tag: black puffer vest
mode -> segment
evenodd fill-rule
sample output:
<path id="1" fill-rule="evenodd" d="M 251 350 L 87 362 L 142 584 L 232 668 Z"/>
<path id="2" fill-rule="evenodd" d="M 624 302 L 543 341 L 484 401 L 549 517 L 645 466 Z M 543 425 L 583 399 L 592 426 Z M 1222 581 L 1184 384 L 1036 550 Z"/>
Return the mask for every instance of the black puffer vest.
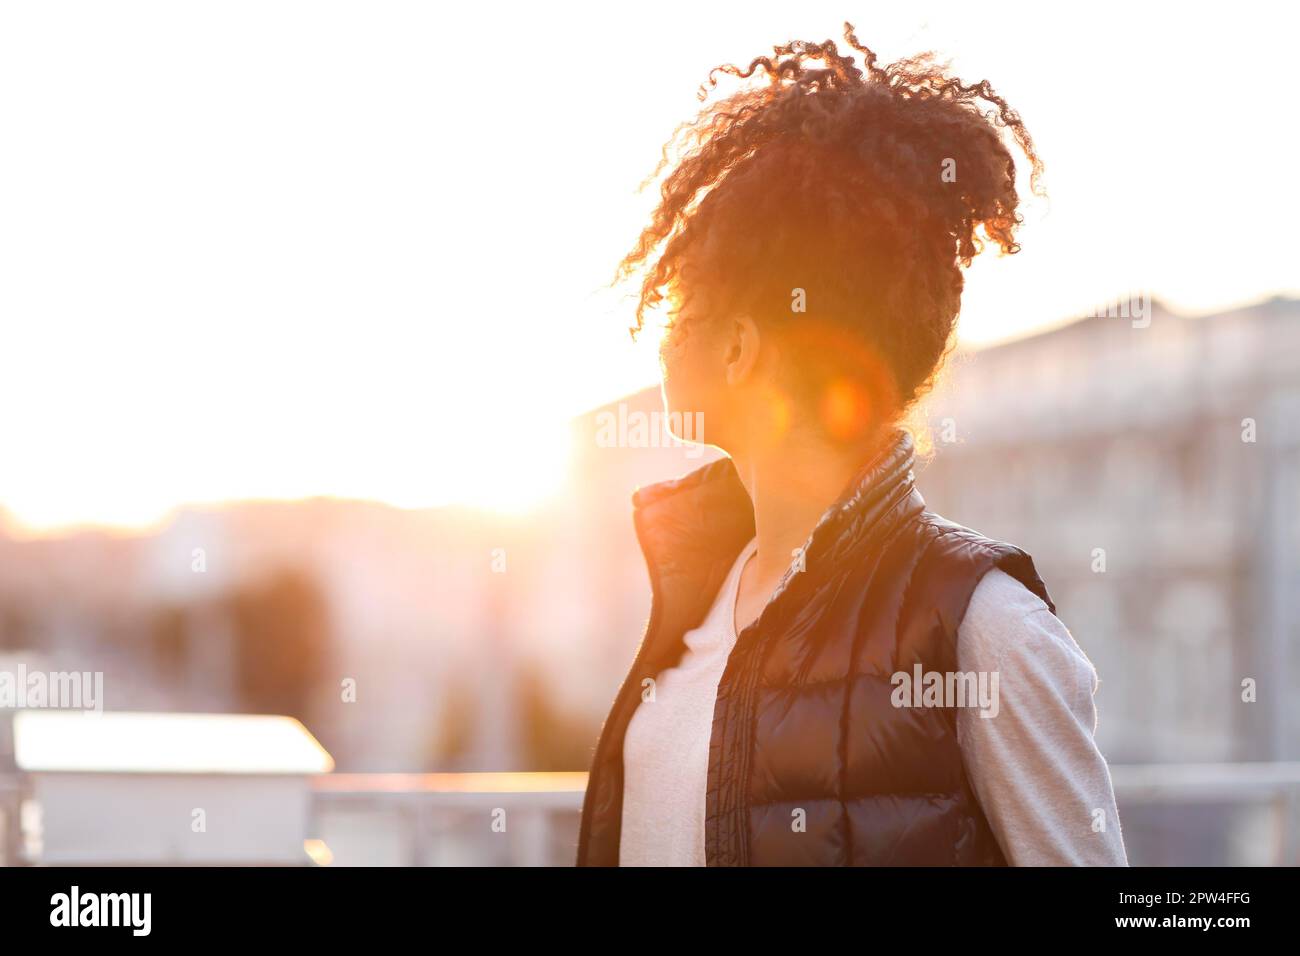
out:
<path id="1" fill-rule="evenodd" d="M 891 676 L 920 664 L 925 672 L 956 672 L 956 633 L 975 585 L 994 566 L 1018 579 L 1053 607 L 1027 553 L 929 514 L 914 486 L 912 438 L 901 431 L 817 524 L 804 551 L 804 570 L 791 569 L 758 619 L 741 632 L 721 678 L 713 717 L 706 803 L 706 859 L 710 865 L 999 865 L 1006 863 L 968 781 L 957 739 L 955 707 L 893 707 Z M 641 489 L 634 498 L 637 530 L 654 589 L 651 616 L 639 650 L 602 729 L 590 774 L 580 830 L 578 865 L 618 865 L 622 813 L 623 745 L 627 725 L 640 699 L 642 682 L 679 661 L 685 633 L 701 622 L 741 548 L 754 534 L 752 507 L 730 459 L 720 459 L 681 479 Z"/>

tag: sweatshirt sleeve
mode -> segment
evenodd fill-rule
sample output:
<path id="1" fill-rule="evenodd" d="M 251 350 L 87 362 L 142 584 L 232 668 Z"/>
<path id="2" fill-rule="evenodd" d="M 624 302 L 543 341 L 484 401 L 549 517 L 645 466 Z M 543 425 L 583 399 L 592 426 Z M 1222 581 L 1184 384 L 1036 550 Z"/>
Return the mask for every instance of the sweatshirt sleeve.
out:
<path id="1" fill-rule="evenodd" d="M 1127 866 L 1127 862 L 1109 770 L 1093 738 L 1097 720 L 1093 696 L 1098 685 L 1095 669 L 1061 621 L 1028 588 L 1000 570 L 992 570 L 978 584 L 958 631 L 958 668 L 964 673 L 997 674 L 996 704 L 983 710 L 967 706 L 958 711 L 957 728 L 963 759 L 976 796 L 1009 863 L 1019 866 Z"/>

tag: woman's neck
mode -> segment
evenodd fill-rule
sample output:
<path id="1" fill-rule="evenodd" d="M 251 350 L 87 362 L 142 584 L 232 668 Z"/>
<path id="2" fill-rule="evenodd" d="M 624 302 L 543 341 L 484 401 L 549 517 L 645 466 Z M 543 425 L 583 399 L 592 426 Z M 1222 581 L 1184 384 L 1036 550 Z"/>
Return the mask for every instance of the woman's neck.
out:
<path id="1" fill-rule="evenodd" d="M 754 511 L 757 549 L 746 575 L 757 588 L 769 592 L 780 581 L 824 513 L 845 491 L 848 484 L 880 447 L 885 435 L 881 432 L 869 442 L 849 448 L 835 446 L 819 441 L 791 441 L 756 452 L 732 456 L 739 476 L 750 497 Z"/>

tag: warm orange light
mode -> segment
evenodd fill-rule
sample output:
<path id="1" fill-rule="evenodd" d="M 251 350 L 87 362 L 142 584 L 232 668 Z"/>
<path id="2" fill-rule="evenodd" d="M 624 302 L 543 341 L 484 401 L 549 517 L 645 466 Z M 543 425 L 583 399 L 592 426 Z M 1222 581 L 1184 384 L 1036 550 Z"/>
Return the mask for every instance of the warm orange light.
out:
<path id="1" fill-rule="evenodd" d="M 822 422 L 828 433 L 839 441 L 850 442 L 862 436 L 871 424 L 872 412 L 870 397 L 861 385 L 847 378 L 838 378 L 828 384 L 823 393 L 820 410 Z"/>
<path id="2" fill-rule="evenodd" d="M 323 840 L 317 839 L 305 839 L 303 845 L 306 855 L 317 865 L 322 866 L 329 866 L 334 860 L 333 852 Z"/>

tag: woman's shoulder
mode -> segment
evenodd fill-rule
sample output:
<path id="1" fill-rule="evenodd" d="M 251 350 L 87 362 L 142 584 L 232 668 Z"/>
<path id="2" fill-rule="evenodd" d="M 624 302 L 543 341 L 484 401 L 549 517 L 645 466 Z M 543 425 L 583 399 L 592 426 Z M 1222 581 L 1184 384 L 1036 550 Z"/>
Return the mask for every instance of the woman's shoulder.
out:
<path id="1" fill-rule="evenodd" d="M 985 535 L 974 529 L 959 524 L 929 510 L 918 512 L 914 519 L 916 530 L 923 539 L 926 557 L 931 560 L 956 560 L 974 557 L 989 557 L 1000 559 L 1014 555 L 1024 555 L 1023 551 L 1014 545 Z"/>
<path id="2" fill-rule="evenodd" d="M 1046 586 L 1039 575 L 1031 556 L 1016 545 L 995 539 L 927 510 L 915 516 L 913 525 L 921 540 L 916 577 L 920 580 L 929 579 L 944 583 L 959 579 L 966 581 L 966 587 L 975 590 L 988 579 L 988 588 L 1006 587 L 1005 578 L 1020 586 L 1052 613 L 1055 609 Z M 1000 576 L 989 579 L 990 574 L 996 570 Z M 962 599 L 972 592 L 967 589 Z"/>
<path id="3" fill-rule="evenodd" d="M 1039 615 L 1055 616 L 1044 600 L 1018 579 L 1000 568 L 994 567 L 981 578 L 972 595 L 966 618 L 976 625 L 992 625 L 1012 620 L 1019 620 Z"/>
<path id="4" fill-rule="evenodd" d="M 958 657 L 962 670 L 1011 670 L 1056 672 L 1069 685 L 1085 687 L 1090 695 L 1096 680 L 1094 667 L 1067 627 L 1044 601 L 1015 577 L 995 567 L 983 576 L 973 593 L 958 630 Z"/>

